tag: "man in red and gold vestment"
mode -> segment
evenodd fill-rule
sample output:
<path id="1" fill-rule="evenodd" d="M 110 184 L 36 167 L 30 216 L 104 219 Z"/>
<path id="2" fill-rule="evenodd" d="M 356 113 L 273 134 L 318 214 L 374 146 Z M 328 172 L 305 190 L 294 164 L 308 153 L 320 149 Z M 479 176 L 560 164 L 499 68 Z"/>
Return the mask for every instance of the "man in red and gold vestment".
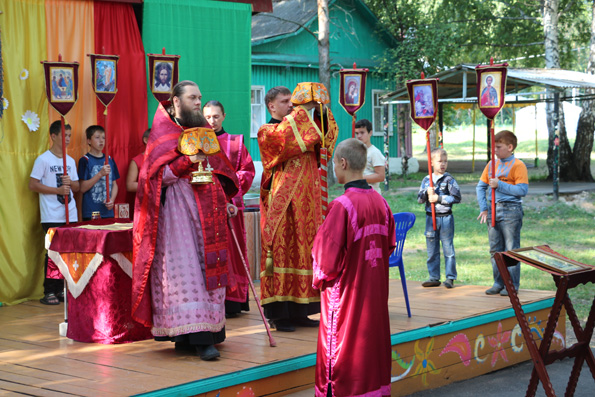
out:
<path id="1" fill-rule="evenodd" d="M 340 143 L 335 150 L 334 165 L 337 181 L 345 186 L 345 193 L 330 203 L 328 214 L 315 239 L 312 252 L 314 260 L 313 286 L 321 290 L 321 319 L 316 356 L 315 397 L 338 396 L 391 396 L 391 348 L 388 303 L 389 283 L 389 257 L 395 246 L 395 225 L 391 210 L 384 198 L 367 183 L 363 176 L 367 160 L 367 150 L 364 144 L 352 138 Z"/>
<path id="2" fill-rule="evenodd" d="M 225 338 L 225 291 L 228 280 L 228 232 L 227 217 L 237 212 L 230 199 L 238 192 L 238 181 L 233 167 L 223 152 L 215 150 L 217 140 L 213 130 L 202 129 L 206 141 L 201 142 L 202 152 L 190 155 L 182 154 L 178 148 L 180 134 L 201 131 L 198 127 L 208 126 L 201 110 L 201 93 L 195 82 L 181 81 L 173 89 L 171 100 L 160 103 L 155 115 L 140 176 L 136 199 L 133 235 L 133 271 L 132 316 L 136 320 L 149 327 L 157 341 L 174 341 L 177 349 L 193 350 L 204 360 L 211 360 L 220 356 L 214 345 L 222 342 Z M 212 183 L 191 184 L 192 172 L 197 170 L 199 161 L 212 171 Z"/>
<path id="3" fill-rule="evenodd" d="M 313 240 L 318 228 L 322 223 L 321 190 L 319 167 L 321 146 L 327 148 L 330 157 L 337 138 L 338 128 L 331 111 L 320 104 L 328 100 L 328 94 L 322 85 L 315 83 L 300 83 L 291 97 L 294 107 L 290 114 L 284 113 L 292 108 L 283 102 L 290 98 L 286 87 L 276 87 L 269 91 L 265 100 L 273 119 L 258 130 L 258 141 L 264 170 L 262 178 L 260 195 L 261 209 L 262 250 L 261 261 L 261 299 L 265 314 L 272 325 L 279 331 L 292 332 L 296 326 L 318 327 L 318 322 L 307 317 L 320 311 L 320 294 L 312 288 L 312 261 L 311 252 Z"/>

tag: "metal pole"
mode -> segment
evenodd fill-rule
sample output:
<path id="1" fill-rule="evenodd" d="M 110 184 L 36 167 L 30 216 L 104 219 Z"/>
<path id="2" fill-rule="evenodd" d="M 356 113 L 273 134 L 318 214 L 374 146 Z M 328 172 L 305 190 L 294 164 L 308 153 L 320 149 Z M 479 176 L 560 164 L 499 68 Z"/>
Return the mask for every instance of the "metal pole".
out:
<path id="1" fill-rule="evenodd" d="M 389 183 L 390 179 L 389 174 L 389 162 L 390 156 L 389 158 L 390 153 L 389 146 L 389 126 L 388 115 L 389 111 L 388 104 L 383 105 L 383 119 L 384 141 L 385 167 L 385 171 L 384 190 L 387 191 L 389 190 Z M 397 143 L 399 141 L 397 138 Z"/>
<path id="2" fill-rule="evenodd" d="M 473 137 L 472 156 L 472 172 L 475 172 L 475 160 L 476 140 L 476 106 L 474 102 L 472 110 Z"/>
<path id="3" fill-rule="evenodd" d="M 538 134 L 537 115 L 537 111 L 538 111 L 537 107 L 537 103 L 535 104 L 534 117 L 535 137 L 535 158 L 534 165 L 536 169 L 539 165 L 538 143 Z"/>
<path id="4" fill-rule="evenodd" d="M 555 135 L 554 140 L 554 148 L 553 183 L 553 196 L 555 201 L 557 201 L 559 197 L 559 105 L 559 94 L 557 91 L 554 95 L 554 131 Z"/>

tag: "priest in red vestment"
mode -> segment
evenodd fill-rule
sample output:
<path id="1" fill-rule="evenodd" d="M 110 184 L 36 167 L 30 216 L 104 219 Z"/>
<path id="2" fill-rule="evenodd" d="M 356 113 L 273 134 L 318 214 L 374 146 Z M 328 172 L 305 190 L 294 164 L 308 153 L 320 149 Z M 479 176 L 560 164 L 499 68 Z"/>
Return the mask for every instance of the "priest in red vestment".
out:
<path id="1" fill-rule="evenodd" d="M 228 233 L 227 216 L 237 212 L 230 199 L 238 192 L 238 182 L 234 169 L 223 152 L 219 150 L 214 131 L 202 127 L 208 125 L 201 111 L 201 93 L 195 82 L 181 81 L 173 88 L 171 101 L 161 102 L 156 112 L 141 171 L 136 199 L 133 235 L 133 266 L 132 317 L 150 328 L 156 340 L 176 342 L 176 349 L 193 350 L 204 360 L 212 360 L 220 356 L 214 345 L 225 340 L 225 290 L 228 283 Z M 196 171 L 199 163 L 211 171 L 212 182 L 197 184 L 191 183 L 192 171 Z M 181 135 L 199 138 L 189 142 L 188 147 L 200 148 L 203 152 L 188 151 L 195 154 L 184 155 L 178 148 Z"/>
<path id="2" fill-rule="evenodd" d="M 391 349 L 388 304 L 389 284 L 389 257 L 395 246 L 395 225 L 391 210 L 385 200 L 364 180 L 363 173 L 366 164 L 367 152 L 365 145 L 353 138 L 342 142 L 336 148 L 334 158 L 334 169 L 338 182 L 345 185 L 345 193 L 329 204 L 329 212 L 315 239 L 312 253 L 314 260 L 314 271 L 313 286 L 321 290 L 321 322 L 319 330 L 315 376 L 315 393 L 316 397 L 339 396 L 391 396 Z"/>
<path id="3" fill-rule="evenodd" d="M 261 300 L 266 317 L 278 331 L 290 332 L 295 330 L 295 326 L 318 326 L 318 322 L 307 317 L 320 311 L 320 299 L 318 291 L 312 289 L 312 263 L 311 250 L 315 234 L 322 221 L 321 188 L 319 169 L 321 147 L 326 147 L 330 157 L 337 139 L 338 129 L 331 111 L 323 106 L 322 115 L 320 103 L 328 102 L 328 95 L 323 85 L 316 83 L 300 83 L 291 97 L 294 107 L 290 114 L 276 115 L 283 118 L 280 122 L 265 124 L 258 130 L 258 140 L 263 168 L 260 197 L 262 254 L 261 259 Z M 279 89 L 274 101 L 267 100 L 267 105 L 275 119 L 277 108 L 292 109 L 282 104 L 290 97 Z"/>
<path id="4" fill-rule="evenodd" d="M 228 134 L 222 124 L 226 117 L 223 105 L 219 101 L 211 100 L 205 104 L 203 110 L 204 116 L 215 132 L 221 149 L 227 156 L 235 170 L 239 183 L 239 191 L 233 198 L 233 203 L 238 209 L 237 216 L 231 218 L 232 227 L 238 239 L 239 249 L 232 236 L 229 241 L 230 263 L 230 271 L 229 284 L 226 292 L 225 309 L 227 318 L 235 317 L 242 311 L 249 311 L 248 292 L 250 282 L 243 263 L 248 263 L 245 225 L 243 212 L 244 208 L 243 196 L 248 192 L 255 177 L 255 168 L 251 157 L 244 143 L 244 135 Z"/>

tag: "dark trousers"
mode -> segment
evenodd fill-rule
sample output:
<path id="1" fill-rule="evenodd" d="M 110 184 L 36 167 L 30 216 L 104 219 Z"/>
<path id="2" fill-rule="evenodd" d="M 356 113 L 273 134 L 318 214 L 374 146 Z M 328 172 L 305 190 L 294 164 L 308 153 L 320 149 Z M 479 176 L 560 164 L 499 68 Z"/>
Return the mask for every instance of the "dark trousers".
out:
<path id="1" fill-rule="evenodd" d="M 43 285 L 44 289 L 44 295 L 51 293 L 57 294 L 63 290 L 64 285 L 64 281 L 60 279 L 55 279 L 47 278 L 48 258 L 48 254 L 46 250 L 44 265 L 44 281 Z M 62 226 L 66 223 L 40 223 L 45 233 L 49 230 L 49 228 Z"/>

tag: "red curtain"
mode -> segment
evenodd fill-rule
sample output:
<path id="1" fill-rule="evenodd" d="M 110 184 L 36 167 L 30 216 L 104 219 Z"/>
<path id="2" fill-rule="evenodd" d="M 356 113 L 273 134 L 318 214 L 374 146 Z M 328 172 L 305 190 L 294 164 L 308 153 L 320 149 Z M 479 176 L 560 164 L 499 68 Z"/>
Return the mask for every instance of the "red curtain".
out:
<path id="1" fill-rule="evenodd" d="M 95 53 L 101 53 L 119 55 L 117 70 L 117 93 L 114 99 L 108 107 L 108 125 L 105 126 L 108 146 L 107 150 L 117 164 L 120 175 L 118 182 L 119 190 L 116 203 L 130 202 L 131 206 L 131 214 L 134 196 L 126 193 L 126 177 L 130 160 L 138 154 L 144 151 L 144 146 L 142 140 L 142 134 L 148 127 L 145 54 L 141 36 L 134 14 L 133 7 L 129 4 L 95 1 L 94 6 L 94 23 Z M 97 100 L 97 116 L 98 124 L 105 125 L 105 118 L 104 114 L 105 107 Z"/>

